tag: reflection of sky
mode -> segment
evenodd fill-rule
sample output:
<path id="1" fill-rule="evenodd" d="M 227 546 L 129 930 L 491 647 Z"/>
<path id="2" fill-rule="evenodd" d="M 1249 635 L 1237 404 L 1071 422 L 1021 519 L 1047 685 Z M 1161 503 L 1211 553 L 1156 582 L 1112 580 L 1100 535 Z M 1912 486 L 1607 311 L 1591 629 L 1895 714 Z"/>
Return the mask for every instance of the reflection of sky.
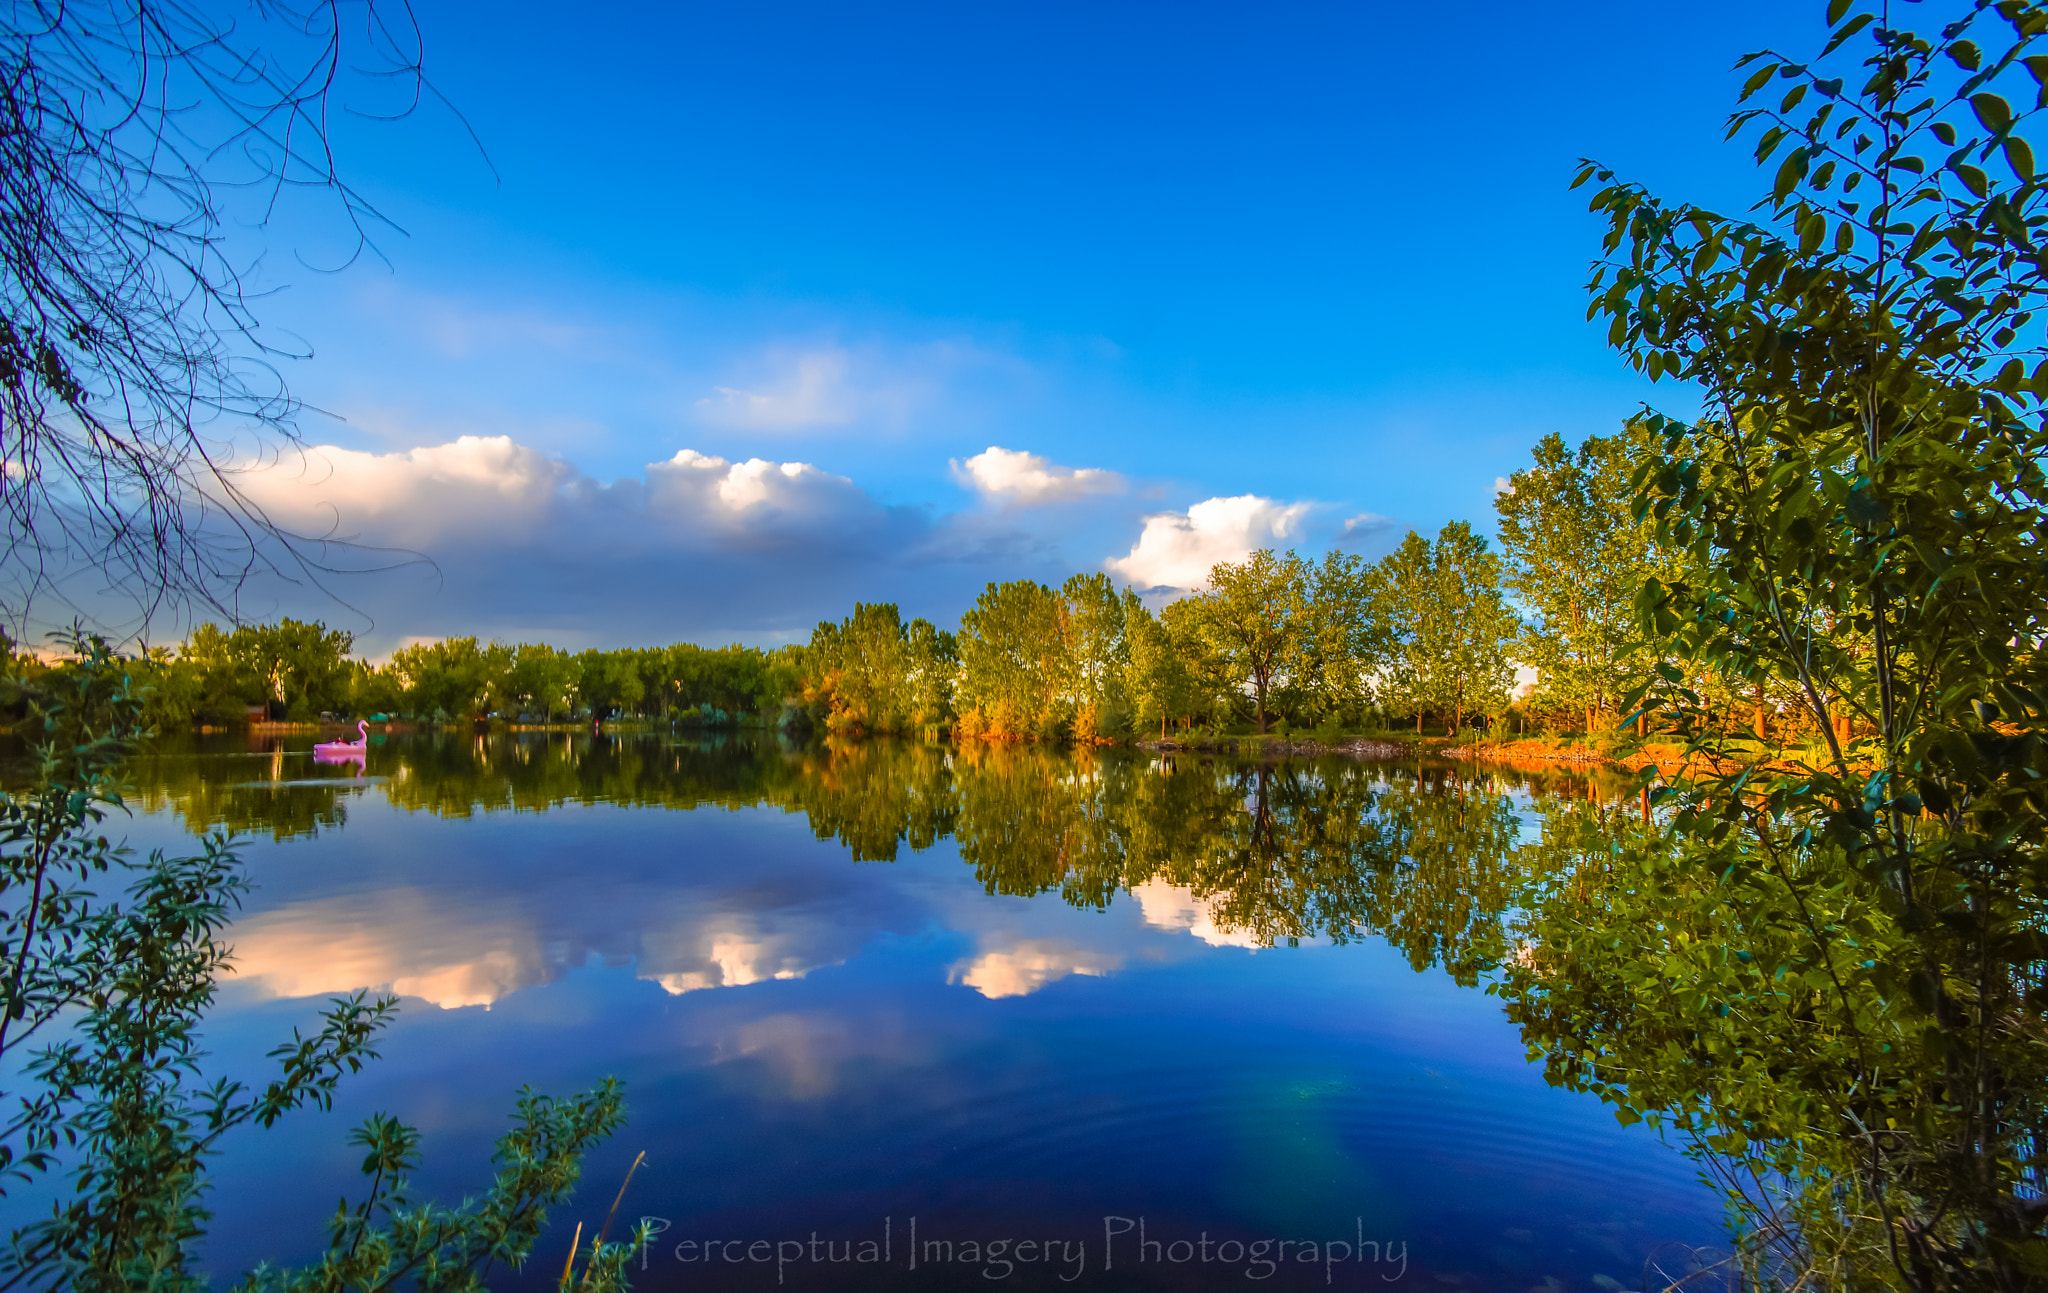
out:
<path id="1" fill-rule="evenodd" d="M 1378 942 L 1251 951 L 1192 893 L 1155 880 L 1098 911 L 986 893 L 948 841 L 893 863 L 855 863 L 796 814 L 574 806 L 452 820 L 389 809 L 375 789 L 355 801 L 344 829 L 294 843 L 250 846 L 255 892 L 233 934 L 241 969 L 210 1036 L 225 1066 L 253 1074 L 262 1053 L 332 992 L 384 984 L 408 999 L 375 1064 L 345 1083 L 334 1114 L 300 1114 L 271 1132 L 238 1135 L 218 1169 L 213 1261 L 222 1277 L 260 1258 L 305 1261 L 339 1190 L 356 1188 L 345 1128 L 382 1108 L 423 1127 L 428 1164 L 418 1184 L 450 1201 L 487 1180 L 486 1152 L 519 1085 L 563 1093 L 615 1073 L 629 1084 L 630 1127 L 591 1158 L 586 1188 L 563 1224 L 596 1223 L 634 1152 L 649 1152 L 628 1207 L 705 1236 L 859 1235 L 917 1214 L 926 1232 L 1099 1234 L 1103 1214 L 1146 1216 L 1155 1229 L 1249 1236 L 1374 1228 L 1410 1244 L 1412 1277 L 1456 1276 L 1473 1288 L 1638 1286 L 1642 1257 L 1659 1239 L 1713 1240 L 1716 1213 L 1682 1160 L 1640 1128 L 1621 1130 L 1598 1104 L 1546 1088 L 1493 1000 L 1407 966 Z M 636 1281 L 640 1287 L 764 1287 L 774 1272 L 684 1270 L 666 1249 Z M 137 822 L 137 839 L 168 841 L 166 818 Z M 789 1277 L 792 1287 L 867 1287 L 841 1278 Z M 1185 1272 L 1157 1287 L 1215 1287 Z"/>

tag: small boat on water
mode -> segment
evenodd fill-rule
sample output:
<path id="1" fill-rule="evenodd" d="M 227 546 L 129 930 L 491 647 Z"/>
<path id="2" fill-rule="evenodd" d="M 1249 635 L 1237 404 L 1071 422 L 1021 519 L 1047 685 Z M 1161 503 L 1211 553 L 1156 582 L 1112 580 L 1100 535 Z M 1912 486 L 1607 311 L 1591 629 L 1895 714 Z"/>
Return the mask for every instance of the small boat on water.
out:
<path id="1" fill-rule="evenodd" d="M 313 749 L 316 762 L 335 763 L 351 761 L 363 762 L 367 748 L 367 720 L 358 720 L 358 739 L 354 741 L 340 741 L 316 743 Z"/>

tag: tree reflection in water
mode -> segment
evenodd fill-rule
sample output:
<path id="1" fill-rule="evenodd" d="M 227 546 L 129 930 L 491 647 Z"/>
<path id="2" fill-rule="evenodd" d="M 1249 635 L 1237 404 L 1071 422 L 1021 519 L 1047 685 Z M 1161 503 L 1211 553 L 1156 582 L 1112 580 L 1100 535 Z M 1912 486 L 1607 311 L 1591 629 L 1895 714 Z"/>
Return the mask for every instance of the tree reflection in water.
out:
<path id="1" fill-rule="evenodd" d="M 491 737 L 411 736 L 372 744 L 365 778 L 318 766 L 299 748 L 169 748 L 135 767 L 139 806 L 176 813 L 194 834 L 218 828 L 288 839 L 343 825 L 350 800 L 375 792 L 400 809 L 451 818 L 597 804 L 684 809 L 767 808 L 802 814 L 817 838 L 841 842 L 857 863 L 886 863 L 949 838 L 988 894 L 1052 896 L 1080 908 L 1103 909 L 1119 899 L 1182 903 L 1207 922 L 1205 937 L 1246 946 L 1384 938 L 1418 971 L 1440 966 L 1460 983 L 1497 993 L 1555 1082 L 1597 1090 L 1632 1118 L 1650 1097 L 1680 1109 L 1705 1077 L 1688 1078 L 1696 1040 L 1642 1024 L 1627 965 L 1596 953 L 1663 937 L 1631 915 L 1621 875 L 1665 846 L 1663 832 L 1630 782 L 1587 773 L 1536 774 L 1325 759 L 1266 762 L 1136 751 L 981 745 L 962 748 L 892 741 L 798 744 L 755 733 L 696 741 L 533 733 Z M 1731 1145 L 1782 1175 L 1816 1159 L 1795 1128 L 1752 1126 L 1714 1140 L 1720 1159 L 1695 1146 L 1710 1168 L 1726 1169 Z M 1589 1076 L 1584 1055 L 1604 1056 Z"/>
<path id="2" fill-rule="evenodd" d="M 317 765 L 290 740 L 254 750 L 171 744 L 135 768 L 139 807 L 175 812 L 193 834 L 219 829 L 286 839 L 342 825 L 349 800 L 373 788 L 397 808 L 452 818 L 592 803 L 677 809 L 770 807 L 804 815 L 817 838 L 838 840 L 858 862 L 887 862 L 950 837 L 989 894 L 1026 896 L 1055 893 L 1072 905 L 1099 909 L 1151 883 L 1171 885 L 1200 903 L 1218 929 L 1256 947 L 1317 937 L 1342 942 L 1373 933 L 1399 946 L 1417 969 L 1442 964 L 1467 985 L 1503 956 L 1511 934 L 1503 922 L 1541 885 L 1526 864 L 1545 855 L 1521 848 L 1524 809 L 1541 798 L 1583 795 L 1585 778 L 1531 779 L 1445 767 L 1411 768 L 1331 758 L 1274 763 L 1143 752 L 990 745 L 956 748 L 892 741 L 797 743 L 752 735 L 691 742 L 534 733 L 492 737 L 412 736 L 372 745 L 366 777 Z"/>

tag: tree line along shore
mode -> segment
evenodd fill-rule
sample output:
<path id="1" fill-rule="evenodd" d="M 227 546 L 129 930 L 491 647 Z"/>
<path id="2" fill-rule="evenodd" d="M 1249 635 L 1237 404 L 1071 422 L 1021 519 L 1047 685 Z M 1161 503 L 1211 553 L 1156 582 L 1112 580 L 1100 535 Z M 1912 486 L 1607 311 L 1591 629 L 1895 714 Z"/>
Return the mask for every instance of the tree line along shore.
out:
<path id="1" fill-rule="evenodd" d="M 1641 591 L 1686 578 L 1684 554 L 1658 542 L 1655 521 L 1632 514 L 1634 479 L 1657 464 L 1659 440 L 1642 424 L 1572 446 L 1552 434 L 1496 496 L 1498 541 L 1457 520 L 1430 538 L 1414 532 L 1376 562 L 1337 548 L 1318 560 L 1266 550 L 1213 566 L 1205 587 L 1161 604 L 1100 574 L 1077 574 L 1056 588 L 1029 579 L 991 583 L 951 630 L 902 614 L 893 603 L 858 603 L 843 620 L 819 623 L 808 642 L 771 649 L 687 645 L 584 651 L 456 637 L 402 648 L 381 666 L 354 656 L 352 634 L 314 621 L 196 627 L 177 647 L 146 647 L 135 662 L 158 731 L 369 717 L 445 725 L 486 721 L 533 725 L 633 721 L 684 727 L 801 726 L 849 737 L 877 734 L 994 741 L 1203 741 L 1267 734 L 1332 742 L 1374 732 L 1457 738 L 1471 728 L 1528 739 L 1531 753 L 1579 737 L 1579 749 L 1609 753 L 1652 734 L 1653 719 L 1629 712 L 1630 699 L 1672 657 L 1636 604 Z M 1688 669 L 1718 727 L 1796 741 L 1801 709 L 1768 684 Z M 1518 665 L 1534 670 L 1534 685 L 1515 686 Z"/>

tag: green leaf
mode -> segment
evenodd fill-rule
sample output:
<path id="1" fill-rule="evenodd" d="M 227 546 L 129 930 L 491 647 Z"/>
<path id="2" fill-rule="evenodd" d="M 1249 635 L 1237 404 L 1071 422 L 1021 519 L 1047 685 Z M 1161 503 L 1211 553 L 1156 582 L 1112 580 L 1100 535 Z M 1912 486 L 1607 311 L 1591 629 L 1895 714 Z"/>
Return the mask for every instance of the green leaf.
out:
<path id="1" fill-rule="evenodd" d="M 1950 57 L 1957 65 L 1965 70 L 1974 71 L 1980 67 L 1981 55 L 1974 43 L 1967 40 L 1958 40 L 1951 45 L 1947 51 Z"/>
<path id="2" fill-rule="evenodd" d="M 1789 153 L 1779 167 L 1773 186 L 1773 202 L 1781 202 L 1790 194 L 1807 172 L 1807 149 L 1800 147 Z"/>
<path id="3" fill-rule="evenodd" d="M 1799 234 L 1799 248 L 1802 256 L 1810 256 L 1818 250 L 1825 236 L 1827 225 L 1826 219 L 1822 213 L 1814 211 L 1801 224 Z"/>
<path id="4" fill-rule="evenodd" d="M 1857 14 L 1846 23 L 1836 28 L 1821 53 L 1822 59 L 1830 54 L 1876 19 L 1874 14 L 1866 12 Z"/>
<path id="5" fill-rule="evenodd" d="M 2029 146 L 2023 139 L 2009 136 L 2004 142 L 2004 151 L 2007 162 L 2018 179 L 2024 183 L 2032 182 L 2034 175 L 2034 160 Z"/>
<path id="6" fill-rule="evenodd" d="M 2013 115 L 2007 102 L 1997 95 L 1986 92 L 1973 95 L 1970 100 L 1973 111 L 1985 128 L 2000 134 L 2012 127 Z"/>

